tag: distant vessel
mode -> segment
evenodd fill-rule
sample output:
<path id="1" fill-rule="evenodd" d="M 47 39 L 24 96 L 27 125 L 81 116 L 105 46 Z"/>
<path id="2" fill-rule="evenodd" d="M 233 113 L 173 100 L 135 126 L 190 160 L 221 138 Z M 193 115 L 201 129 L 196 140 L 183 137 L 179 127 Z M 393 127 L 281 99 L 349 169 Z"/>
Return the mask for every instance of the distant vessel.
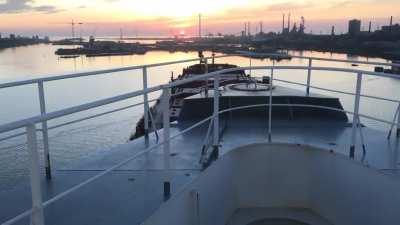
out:
<path id="1" fill-rule="evenodd" d="M 94 37 L 91 37 L 88 43 L 83 42 L 79 44 L 83 47 L 73 48 L 61 48 L 56 50 L 55 54 L 63 56 L 74 55 L 85 55 L 88 57 L 114 56 L 122 55 L 145 54 L 147 50 L 142 46 L 137 43 L 129 43 L 109 41 L 95 41 Z"/>
<path id="2" fill-rule="evenodd" d="M 171 100 L 171 122 L 176 121 L 180 114 L 183 101 L 186 98 L 201 93 L 207 95 L 208 91 L 213 85 L 212 81 L 209 80 L 205 81 L 199 80 L 175 87 L 171 91 L 172 95 Z M 181 75 L 176 78 L 172 77 L 170 82 L 191 78 L 201 75 L 208 72 L 214 72 L 219 70 L 237 68 L 237 65 L 223 64 L 215 64 L 213 59 L 210 65 L 203 60 L 198 64 L 193 65 L 184 69 Z M 221 78 L 221 86 L 232 83 L 250 82 L 250 77 L 246 75 L 244 71 L 243 70 L 225 74 Z M 154 121 L 149 122 L 152 124 L 150 131 L 154 131 L 154 128 L 158 129 L 162 128 L 162 111 L 160 107 L 160 100 L 158 100 L 154 106 L 150 108 L 150 113 Z M 141 137 L 145 135 L 144 122 L 144 117 L 142 117 L 136 126 L 134 134 L 131 136 L 131 140 Z"/>
<path id="3" fill-rule="evenodd" d="M 77 58 L 81 56 L 77 55 L 66 55 L 64 56 L 60 56 L 60 58 L 64 59 Z"/>

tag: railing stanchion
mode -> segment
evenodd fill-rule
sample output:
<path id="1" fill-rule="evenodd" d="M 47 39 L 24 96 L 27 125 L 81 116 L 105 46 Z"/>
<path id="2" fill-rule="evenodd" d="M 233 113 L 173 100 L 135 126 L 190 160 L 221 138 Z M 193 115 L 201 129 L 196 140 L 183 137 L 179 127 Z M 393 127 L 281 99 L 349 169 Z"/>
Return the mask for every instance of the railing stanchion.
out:
<path id="1" fill-rule="evenodd" d="M 148 93 L 144 93 L 143 97 L 144 99 L 144 131 L 146 142 L 148 141 L 149 135 L 149 108 L 148 97 Z M 147 67 L 143 67 L 143 90 L 147 90 L 148 86 L 147 81 Z M 152 123 L 154 122 L 153 120 Z"/>
<path id="2" fill-rule="evenodd" d="M 251 78 L 252 75 L 252 59 L 250 55 L 249 60 L 249 68 L 250 66 L 249 72 Z"/>
<path id="3" fill-rule="evenodd" d="M 207 98 L 208 94 L 209 78 L 206 78 L 205 81 L 205 95 Z M 204 60 L 204 64 L 205 68 L 204 70 L 204 74 L 207 74 L 209 70 L 208 67 L 208 60 L 206 57 Z"/>
<path id="4" fill-rule="evenodd" d="M 190 192 L 192 200 L 193 214 L 192 224 L 195 225 L 199 225 L 201 224 L 200 211 L 200 194 L 197 190 L 193 190 Z"/>
<path id="5" fill-rule="evenodd" d="M 311 70 L 312 66 L 312 60 L 310 57 L 309 61 L 308 66 L 307 84 L 306 93 L 308 97 L 310 93 L 311 75 L 312 69 Z"/>
<path id="6" fill-rule="evenodd" d="M 362 73 L 358 73 L 357 76 L 357 80 L 355 97 L 354 110 L 353 118 L 352 131 L 351 141 L 352 141 L 349 154 L 350 158 L 354 159 L 355 153 L 356 139 L 356 135 L 359 118 L 359 112 L 360 100 L 362 81 Z"/>
<path id="7" fill-rule="evenodd" d="M 47 121 L 44 121 L 40 124 L 42 125 L 43 145 L 44 153 L 45 169 L 46 177 L 47 179 L 51 179 L 51 169 L 50 158 L 49 147 L 48 128 Z M 46 113 L 46 107 L 44 90 L 43 81 L 39 81 L 38 84 L 39 99 L 41 115 L 45 115 Z"/>
<path id="8" fill-rule="evenodd" d="M 392 135 L 393 128 L 396 126 L 397 134 L 396 133 L 397 138 L 399 133 L 398 131 L 399 127 L 399 122 L 400 116 L 399 118 L 400 110 L 400 103 L 399 103 L 394 115 L 394 117 L 391 125 L 390 128 L 387 138 L 389 141 Z M 396 120 L 398 121 L 396 124 Z"/>
<path id="9" fill-rule="evenodd" d="M 396 128 L 397 126 L 396 137 L 399 138 L 400 136 L 400 112 L 399 110 L 397 117 L 397 125 Z M 399 109 L 400 107 L 400 102 L 399 104 Z"/>
<path id="10" fill-rule="evenodd" d="M 169 174 L 170 170 L 170 110 L 169 106 L 170 102 L 170 92 L 169 88 L 164 88 L 163 91 L 162 99 L 163 121 L 163 152 L 165 176 L 164 181 L 164 197 L 166 201 L 170 196 L 171 194 L 171 187 Z"/>
<path id="11" fill-rule="evenodd" d="M 31 225 L 44 225 L 44 216 L 42 202 L 41 184 L 40 177 L 40 173 L 39 156 L 37 146 L 37 141 L 36 128 L 34 124 L 26 126 L 27 136 L 27 146 L 29 154 L 30 162 L 30 179 L 32 199 Z"/>
<path id="12" fill-rule="evenodd" d="M 217 159 L 219 155 L 219 109 L 220 92 L 219 91 L 219 75 L 215 75 L 214 78 L 214 109 L 213 113 L 214 119 L 213 127 L 214 125 L 213 140 L 213 150 L 212 157 L 215 159 Z"/>
<path id="13" fill-rule="evenodd" d="M 271 69 L 271 75 L 269 93 L 270 93 L 269 98 L 269 104 L 268 111 L 269 109 L 268 118 L 268 141 L 271 142 L 272 142 L 272 98 L 273 85 L 274 75 L 274 69 L 275 63 L 273 60 L 273 67 Z"/>

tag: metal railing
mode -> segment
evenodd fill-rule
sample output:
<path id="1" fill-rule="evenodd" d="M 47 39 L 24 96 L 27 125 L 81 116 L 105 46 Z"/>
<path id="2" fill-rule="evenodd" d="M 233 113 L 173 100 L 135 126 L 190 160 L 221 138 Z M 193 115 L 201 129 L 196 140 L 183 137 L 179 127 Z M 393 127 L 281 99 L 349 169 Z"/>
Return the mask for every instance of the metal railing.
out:
<path id="1" fill-rule="evenodd" d="M 54 202 L 87 185 L 131 161 L 163 145 L 164 161 L 164 170 L 168 171 L 170 167 L 169 156 L 171 140 L 190 131 L 203 124 L 212 120 L 213 144 L 214 148 L 218 148 L 219 142 L 219 115 L 230 111 L 256 107 L 268 107 L 269 111 L 267 139 L 271 142 L 273 137 L 272 128 L 272 108 L 285 106 L 296 107 L 306 107 L 345 112 L 353 115 L 353 122 L 350 149 L 350 157 L 354 158 L 358 128 L 361 136 L 360 117 L 366 118 L 385 123 L 391 126 L 391 131 L 395 125 L 400 132 L 400 104 L 398 100 L 366 95 L 361 95 L 362 79 L 364 75 L 368 75 L 400 79 L 397 75 L 386 74 L 360 70 L 331 67 L 312 67 L 312 60 L 341 61 L 337 60 L 314 58 L 307 58 L 310 60 L 308 66 L 256 66 L 234 68 L 208 73 L 162 85 L 148 87 L 147 80 L 147 68 L 196 61 L 200 59 L 192 59 L 173 62 L 104 70 L 37 79 L 0 84 L 0 89 L 29 84 L 38 84 L 41 115 L 5 124 L 0 126 L 0 134 L 22 128 L 27 131 L 18 135 L 27 135 L 27 141 L 30 160 L 30 164 L 32 199 L 32 208 L 21 214 L 3 223 L 2 225 L 10 225 L 30 215 L 33 223 L 40 225 L 44 224 L 43 209 Z M 43 141 L 48 142 L 48 130 L 73 123 L 78 122 L 144 104 L 145 133 L 148 134 L 149 113 L 149 103 L 148 94 L 162 90 L 161 104 L 163 115 L 163 138 L 161 142 L 150 147 L 73 187 L 44 202 L 41 195 L 38 149 L 37 147 L 36 124 L 42 124 Z M 220 91 L 219 86 L 219 75 L 242 70 L 271 70 L 271 86 L 276 81 L 285 81 L 274 78 L 274 72 L 278 70 L 303 70 L 308 72 L 306 84 L 291 82 L 306 87 L 306 95 L 308 96 L 311 88 L 318 88 L 311 85 L 311 77 L 312 71 L 332 71 L 349 73 L 358 77 L 355 93 L 344 92 L 340 93 L 355 95 L 354 111 L 348 111 L 327 107 L 303 104 L 273 104 L 272 89 L 270 87 L 269 103 L 267 104 L 237 107 L 220 111 L 219 106 Z M 143 79 L 143 89 L 125 94 L 103 99 L 53 112 L 46 112 L 45 96 L 43 82 L 125 71 L 142 69 Z M 177 134 L 170 136 L 170 89 L 174 87 L 195 81 L 213 79 L 214 83 L 213 108 L 213 115 L 197 123 Z M 394 116 L 395 120 L 389 121 L 362 114 L 358 111 L 361 97 L 367 97 L 397 103 L 399 107 Z M 143 95 L 144 101 L 141 103 L 102 113 L 50 127 L 47 126 L 47 121 L 91 109 L 118 102 Z M 44 146 L 46 177 L 51 178 L 49 147 L 47 142 Z M 164 180 L 164 187 L 169 190 L 170 177 L 167 172 Z M 216 58 L 229 57 L 233 55 L 217 56 Z M 332 90 L 319 88 L 319 89 L 328 91 Z M 371 62 L 364 62 L 370 65 Z"/>

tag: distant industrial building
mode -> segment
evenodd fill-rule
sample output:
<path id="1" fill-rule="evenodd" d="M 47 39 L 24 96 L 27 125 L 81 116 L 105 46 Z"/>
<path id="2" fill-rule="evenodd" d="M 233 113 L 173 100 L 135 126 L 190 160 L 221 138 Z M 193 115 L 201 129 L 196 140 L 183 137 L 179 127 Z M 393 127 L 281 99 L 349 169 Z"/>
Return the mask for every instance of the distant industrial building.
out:
<path id="1" fill-rule="evenodd" d="M 349 21 L 348 34 L 352 36 L 358 35 L 361 31 L 361 20 L 354 19 Z"/>
<path id="2" fill-rule="evenodd" d="M 387 32 L 400 33 L 400 24 L 394 24 L 396 25 L 382 26 L 382 31 Z"/>

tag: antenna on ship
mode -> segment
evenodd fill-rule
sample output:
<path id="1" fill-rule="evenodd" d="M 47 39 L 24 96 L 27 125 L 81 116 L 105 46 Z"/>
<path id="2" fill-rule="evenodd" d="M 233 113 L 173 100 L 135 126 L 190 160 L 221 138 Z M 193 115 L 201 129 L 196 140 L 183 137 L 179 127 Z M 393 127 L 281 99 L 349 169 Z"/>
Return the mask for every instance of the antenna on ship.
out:
<path id="1" fill-rule="evenodd" d="M 75 20 L 72 20 L 71 25 L 72 30 L 71 31 L 72 37 L 74 40 L 75 34 L 74 21 Z"/>
<path id="2" fill-rule="evenodd" d="M 202 20 L 201 22 L 202 16 L 200 13 L 198 16 L 199 19 L 198 24 L 198 36 L 201 40 L 202 36 L 202 29 L 201 27 L 202 23 L 201 25 Z"/>
<path id="3" fill-rule="evenodd" d="M 120 42 L 124 41 L 123 40 L 123 30 L 124 29 L 120 28 Z"/>

